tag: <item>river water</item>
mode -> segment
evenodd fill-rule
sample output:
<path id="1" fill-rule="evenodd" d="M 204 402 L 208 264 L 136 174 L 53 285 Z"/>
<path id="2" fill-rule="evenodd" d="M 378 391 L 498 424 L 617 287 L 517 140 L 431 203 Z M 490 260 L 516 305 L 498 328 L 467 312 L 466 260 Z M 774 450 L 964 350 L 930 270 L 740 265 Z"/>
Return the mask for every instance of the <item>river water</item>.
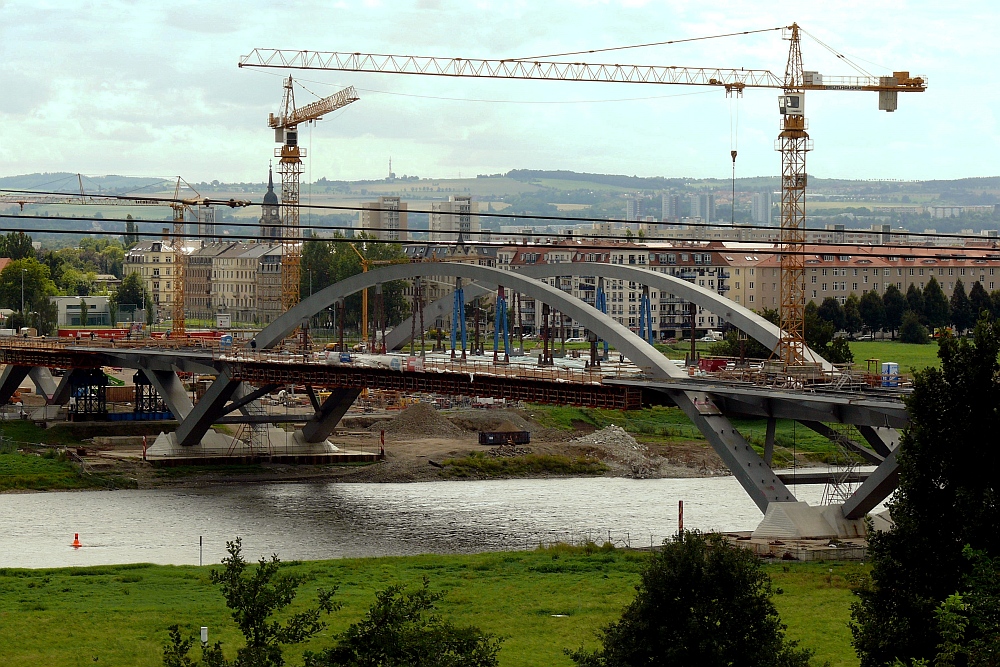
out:
<path id="1" fill-rule="evenodd" d="M 0 567 L 54 567 L 141 562 L 180 564 L 217 563 L 225 554 L 225 541 L 241 535 L 247 557 L 276 553 L 284 560 L 440 553 L 467 553 L 520 548 L 560 540 L 607 539 L 634 546 L 658 543 L 677 530 L 678 500 L 684 500 L 685 528 L 722 531 L 753 530 L 762 516 L 733 477 L 696 479 L 631 480 L 618 478 L 469 481 L 390 484 L 334 483 L 288 483 L 191 489 L 32 493 L 0 495 Z M 818 503 L 823 486 L 799 486 L 795 490 L 800 500 Z M 70 547 L 74 533 L 79 533 L 83 548 Z"/>

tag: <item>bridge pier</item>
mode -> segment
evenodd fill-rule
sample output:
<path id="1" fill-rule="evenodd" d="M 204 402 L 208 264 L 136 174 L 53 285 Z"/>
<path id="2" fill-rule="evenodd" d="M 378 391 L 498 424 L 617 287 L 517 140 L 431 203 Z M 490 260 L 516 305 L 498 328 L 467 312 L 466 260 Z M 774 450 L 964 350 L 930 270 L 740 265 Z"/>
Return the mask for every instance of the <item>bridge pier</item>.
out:
<path id="1" fill-rule="evenodd" d="M 306 423 L 300 434 L 305 443 L 319 443 L 324 442 L 361 393 L 361 389 L 342 388 L 344 389 L 333 389 L 330 395 L 318 408 L 315 415 Z"/>

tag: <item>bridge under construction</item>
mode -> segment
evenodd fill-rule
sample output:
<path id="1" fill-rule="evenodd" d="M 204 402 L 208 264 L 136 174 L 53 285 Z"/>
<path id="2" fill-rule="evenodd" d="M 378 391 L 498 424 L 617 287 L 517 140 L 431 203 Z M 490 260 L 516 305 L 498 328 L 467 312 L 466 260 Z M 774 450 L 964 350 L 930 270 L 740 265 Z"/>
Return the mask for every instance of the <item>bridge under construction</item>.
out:
<path id="1" fill-rule="evenodd" d="M 830 379 L 827 383 L 784 382 L 782 386 L 748 382 L 731 375 L 692 376 L 667 359 L 646 340 L 593 307 L 530 275 L 463 263 L 412 263 L 379 268 L 331 285 L 299 303 L 246 344 L 235 347 L 180 339 L 165 344 L 147 340 L 81 344 L 77 341 L 13 338 L 0 340 L 0 363 L 7 365 L 0 379 L 0 402 L 6 403 L 21 384 L 29 378 L 50 406 L 66 405 L 73 397 L 98 395 L 101 383 L 95 370 L 108 366 L 132 369 L 179 422 L 175 432 L 160 434 L 149 454 L 169 458 L 224 455 L 233 451 L 211 427 L 219 423 L 242 423 L 264 433 L 273 423 L 296 421 L 304 425 L 293 433 L 270 427 L 281 439 L 278 450 L 313 457 L 331 451 L 327 438 L 363 391 L 376 389 L 627 410 L 656 405 L 677 405 L 697 427 L 766 517 L 760 530 L 808 536 L 852 536 L 864 533 L 861 519 L 891 493 L 897 482 L 895 454 L 899 431 L 909 423 L 899 391 L 843 385 L 836 380 L 839 371 L 811 352 L 813 371 Z M 280 351 L 281 343 L 311 316 L 342 301 L 347 295 L 395 280 L 417 278 L 430 273 L 462 279 L 489 291 L 504 287 L 532 296 L 581 322 L 631 361 L 632 373 L 610 373 L 595 366 L 583 370 L 464 359 L 437 362 L 392 356 L 368 365 L 315 353 Z M 843 483 L 850 488 L 838 504 L 825 508 L 803 507 L 787 484 L 785 475 L 772 469 L 776 421 L 791 419 L 825 436 L 874 467 L 871 473 L 818 473 L 796 482 Z M 670 290 L 705 306 L 718 308 L 718 295 L 671 276 L 628 266 L 591 265 L 544 269 L 621 277 Z M 303 416 L 274 416 L 260 409 L 260 398 L 284 388 L 304 386 L 312 412 Z M 725 318 L 771 348 L 780 337 L 780 330 L 750 311 L 726 301 Z M 759 418 L 768 422 L 763 454 L 759 454 L 732 423 L 733 418 Z M 193 401 L 178 373 L 194 373 L 215 378 L 197 402 Z M 237 455 L 267 454 L 251 442 Z M 67 370 L 59 379 L 51 369 Z M 840 425 L 853 427 L 847 436 Z M 320 401 L 320 390 L 330 392 Z"/>

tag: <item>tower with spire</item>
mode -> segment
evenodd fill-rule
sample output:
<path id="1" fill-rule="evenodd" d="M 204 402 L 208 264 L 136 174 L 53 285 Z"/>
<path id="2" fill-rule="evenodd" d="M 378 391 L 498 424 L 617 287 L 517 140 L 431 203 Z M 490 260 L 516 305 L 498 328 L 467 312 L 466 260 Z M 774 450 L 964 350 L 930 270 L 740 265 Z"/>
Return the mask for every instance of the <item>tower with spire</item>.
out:
<path id="1" fill-rule="evenodd" d="M 260 240 L 267 242 L 281 239 L 282 235 L 280 212 L 280 204 L 277 196 L 274 191 L 272 170 L 269 165 L 268 188 L 263 198 L 262 207 L 262 215 L 259 222 L 260 228 Z"/>

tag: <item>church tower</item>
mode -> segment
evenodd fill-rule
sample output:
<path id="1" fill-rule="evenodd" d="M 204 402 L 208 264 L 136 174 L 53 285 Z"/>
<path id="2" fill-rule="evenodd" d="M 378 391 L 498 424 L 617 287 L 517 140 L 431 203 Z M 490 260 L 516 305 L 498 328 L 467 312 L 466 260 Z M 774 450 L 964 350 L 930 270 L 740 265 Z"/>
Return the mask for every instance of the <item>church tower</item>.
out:
<path id="1" fill-rule="evenodd" d="M 269 242 L 274 242 L 280 240 L 282 236 L 280 209 L 278 198 L 274 191 L 272 171 L 269 166 L 269 174 L 267 191 L 263 198 L 262 207 L 262 215 L 259 222 L 260 228 L 260 237 L 262 241 Z"/>

